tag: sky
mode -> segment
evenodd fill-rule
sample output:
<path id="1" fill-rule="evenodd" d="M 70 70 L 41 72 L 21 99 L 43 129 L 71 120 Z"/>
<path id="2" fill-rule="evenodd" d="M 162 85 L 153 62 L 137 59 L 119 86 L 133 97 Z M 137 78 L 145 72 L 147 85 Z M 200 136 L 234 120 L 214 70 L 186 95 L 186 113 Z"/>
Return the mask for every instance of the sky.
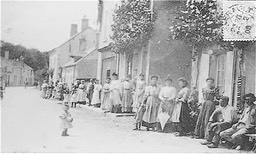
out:
<path id="1" fill-rule="evenodd" d="M 78 32 L 82 31 L 81 30 L 81 20 L 85 14 L 89 21 L 89 26 L 96 29 L 97 14 L 97 10 L 98 0 L 69 1 L 19 1 L 1 1 L 1 40 L 2 40 L 16 44 L 20 44 L 28 48 L 36 48 L 42 51 L 49 51 L 65 42 L 65 40 L 69 39 L 70 34 L 71 24 L 78 24 Z"/>

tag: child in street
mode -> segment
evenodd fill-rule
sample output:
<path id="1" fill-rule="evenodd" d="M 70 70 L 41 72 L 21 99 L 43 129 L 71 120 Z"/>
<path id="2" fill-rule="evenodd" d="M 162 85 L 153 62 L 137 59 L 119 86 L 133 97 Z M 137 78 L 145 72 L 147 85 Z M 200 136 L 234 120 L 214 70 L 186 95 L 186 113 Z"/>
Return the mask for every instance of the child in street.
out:
<path id="1" fill-rule="evenodd" d="M 68 110 L 69 110 L 69 106 L 67 105 L 63 105 L 63 111 L 64 111 L 60 116 L 61 121 L 60 128 L 62 129 L 62 133 L 61 136 L 70 136 L 67 134 L 68 128 L 72 128 L 73 127 L 72 125 L 73 117 L 72 119 L 71 115 Z"/>

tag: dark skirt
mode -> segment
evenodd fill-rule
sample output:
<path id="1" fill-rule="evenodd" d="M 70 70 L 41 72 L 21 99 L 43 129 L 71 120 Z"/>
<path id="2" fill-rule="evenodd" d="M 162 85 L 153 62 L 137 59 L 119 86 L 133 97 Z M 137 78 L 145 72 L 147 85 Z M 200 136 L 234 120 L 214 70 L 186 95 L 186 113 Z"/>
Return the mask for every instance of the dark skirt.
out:
<path id="1" fill-rule="evenodd" d="M 147 123 L 149 122 L 142 121 L 142 126 L 149 128 L 156 128 L 157 124 L 157 122 L 151 123 Z"/>
<path id="2" fill-rule="evenodd" d="M 207 133 L 206 130 L 209 119 L 215 109 L 215 103 L 212 101 L 208 100 L 203 103 L 202 108 L 200 112 L 198 117 L 196 126 L 195 131 L 195 136 L 198 136 L 199 138 L 203 138 L 205 137 Z"/>
<path id="3" fill-rule="evenodd" d="M 121 106 L 121 104 L 117 105 L 113 105 L 112 110 L 111 112 L 114 113 L 122 113 Z"/>
<path id="4" fill-rule="evenodd" d="M 190 110 L 188 106 L 187 102 L 182 102 L 181 110 L 180 115 L 180 119 L 179 117 L 180 122 L 180 126 L 182 133 L 187 133 L 191 131 L 190 124 L 190 114 L 189 116 Z"/>
<path id="5" fill-rule="evenodd" d="M 136 114 L 135 115 L 136 122 L 142 122 L 143 116 L 146 110 L 145 106 L 140 106 Z"/>
<path id="6" fill-rule="evenodd" d="M 87 96 L 89 100 L 89 105 L 91 103 L 93 94 L 93 90 L 89 90 L 88 95 L 89 96 Z"/>

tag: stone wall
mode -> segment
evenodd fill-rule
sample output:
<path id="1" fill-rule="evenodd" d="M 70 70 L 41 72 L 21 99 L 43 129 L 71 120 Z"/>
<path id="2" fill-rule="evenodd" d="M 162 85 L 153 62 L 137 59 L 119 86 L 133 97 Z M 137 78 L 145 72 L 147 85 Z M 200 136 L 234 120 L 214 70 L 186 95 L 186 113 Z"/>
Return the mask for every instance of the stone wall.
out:
<path id="1" fill-rule="evenodd" d="M 150 59 L 149 76 L 157 75 L 161 78 L 160 83 L 164 85 L 164 80 L 169 73 L 173 81 L 174 86 L 178 89 L 178 84 L 177 80 L 181 77 L 185 77 L 189 82 L 191 77 L 191 51 L 186 44 L 180 41 L 169 39 L 169 27 L 171 26 L 174 19 L 175 18 L 173 13 L 177 6 L 186 4 L 184 2 L 170 1 L 154 1 L 154 10 L 157 14 L 157 18 L 155 22 L 155 28 L 152 40 L 151 39 Z"/>

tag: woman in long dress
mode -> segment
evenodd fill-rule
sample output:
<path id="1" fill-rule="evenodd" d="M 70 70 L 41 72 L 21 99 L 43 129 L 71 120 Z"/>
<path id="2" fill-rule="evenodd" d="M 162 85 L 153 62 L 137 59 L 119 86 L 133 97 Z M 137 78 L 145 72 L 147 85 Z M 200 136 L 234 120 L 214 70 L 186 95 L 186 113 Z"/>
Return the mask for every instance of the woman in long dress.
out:
<path id="1" fill-rule="evenodd" d="M 79 84 L 77 94 L 78 104 L 86 104 L 86 89 L 85 82 L 86 81 L 82 80 L 80 86 Z"/>
<path id="2" fill-rule="evenodd" d="M 111 81 L 110 88 L 110 101 L 113 107 L 111 112 L 118 113 L 122 112 L 121 111 L 121 102 L 122 104 L 121 97 L 122 96 L 121 89 L 121 83 L 119 79 L 118 81 L 118 75 L 115 73 L 112 74 L 113 80 Z"/>
<path id="3" fill-rule="evenodd" d="M 159 98 L 161 101 L 158 113 L 159 117 L 158 115 L 158 131 L 167 132 L 171 132 L 166 129 L 168 129 L 167 125 L 168 123 L 168 126 L 172 126 L 171 125 L 172 120 L 171 122 L 173 112 L 175 105 L 174 99 L 175 99 L 177 92 L 177 91 L 172 85 L 171 87 L 172 81 L 172 80 L 168 74 L 168 76 L 165 80 L 165 82 L 166 86 L 162 88 L 159 94 Z M 165 124 L 163 123 L 166 127 L 162 126 L 159 122 L 163 120 L 164 122 L 164 116 L 160 116 L 165 114 L 168 114 L 169 118 L 166 122 Z"/>
<path id="4" fill-rule="evenodd" d="M 193 137 L 197 139 L 203 139 L 206 135 L 205 136 L 207 125 L 207 124 L 211 115 L 215 109 L 216 103 L 215 105 L 216 100 L 220 100 L 219 89 L 214 87 L 214 79 L 212 78 L 208 78 L 206 79 L 207 85 L 207 87 L 202 89 L 203 97 L 204 101 L 202 105 L 202 108 L 200 112 L 198 117 L 196 126 L 195 131 L 195 133 Z"/>
<path id="5" fill-rule="evenodd" d="M 101 103 L 101 106 L 102 110 L 107 111 L 105 112 L 110 112 L 112 110 L 112 106 L 110 104 L 110 82 L 111 80 L 112 79 L 108 78 L 107 77 L 106 82 L 103 87 L 103 95 Z"/>
<path id="6" fill-rule="evenodd" d="M 95 79 L 90 79 L 90 82 L 88 83 L 86 91 L 87 91 L 87 97 L 89 102 L 89 106 L 91 106 L 92 98 L 94 89 L 94 85 Z"/>
<path id="7" fill-rule="evenodd" d="M 48 81 L 44 80 L 42 86 L 41 87 L 42 89 L 41 96 L 44 100 L 46 97 L 46 93 L 48 85 L 46 82 Z"/>
<path id="8" fill-rule="evenodd" d="M 77 84 L 73 84 L 71 90 L 71 95 L 70 93 L 71 99 L 70 97 L 71 107 L 77 108 L 76 107 L 76 105 L 78 101 L 77 98 L 77 88 L 78 88 Z"/>
<path id="9" fill-rule="evenodd" d="M 46 95 L 46 99 L 50 99 L 52 96 L 53 88 L 54 90 L 53 82 L 50 82 L 50 83 L 47 88 Z"/>
<path id="10" fill-rule="evenodd" d="M 187 102 L 189 97 L 190 91 L 188 87 L 188 83 L 186 79 L 184 78 L 180 78 L 179 80 L 178 78 L 179 85 L 181 89 L 179 91 L 175 100 L 175 106 L 174 111 L 172 117 L 172 121 L 177 127 L 177 131 L 176 136 L 182 136 L 189 132 L 190 118 L 190 112 L 189 107 Z"/>
<path id="11" fill-rule="evenodd" d="M 139 79 L 136 83 L 136 87 L 133 105 L 133 112 L 135 112 L 136 113 L 134 119 L 135 117 L 136 122 L 135 124 L 135 128 L 132 130 L 140 130 L 141 128 L 143 115 L 145 111 L 145 106 L 143 104 L 144 96 L 146 85 L 146 83 L 144 79 L 144 75 L 142 74 L 140 74 L 140 81 Z"/>
<path id="12" fill-rule="evenodd" d="M 140 105 L 143 99 L 145 91 L 146 83 L 146 81 L 144 79 L 144 75 L 142 74 L 140 74 L 140 78 L 136 83 L 135 97 L 133 104 L 133 112 L 137 113 Z"/>
<path id="13" fill-rule="evenodd" d="M 131 76 L 129 74 L 126 78 L 126 79 L 122 84 L 122 105 L 121 103 L 122 111 L 123 113 L 127 113 L 132 112 L 132 107 L 133 99 L 132 95 L 133 89 L 134 89 L 133 84 L 130 80 L 131 80 Z"/>
<path id="14" fill-rule="evenodd" d="M 146 101 L 145 108 L 146 110 L 143 116 L 143 126 L 145 126 L 147 127 L 147 131 L 149 131 L 150 126 L 153 130 L 154 132 L 156 125 L 158 112 L 160 103 L 159 94 L 162 86 L 157 84 L 158 78 L 157 76 L 152 76 L 151 79 L 151 85 L 147 86 L 145 91 L 145 95 L 144 95 L 147 100 Z"/>
<path id="15" fill-rule="evenodd" d="M 103 87 L 99 84 L 99 80 L 96 79 L 95 82 L 93 95 L 91 104 L 95 107 L 100 107 L 100 92 L 102 88 Z"/>

